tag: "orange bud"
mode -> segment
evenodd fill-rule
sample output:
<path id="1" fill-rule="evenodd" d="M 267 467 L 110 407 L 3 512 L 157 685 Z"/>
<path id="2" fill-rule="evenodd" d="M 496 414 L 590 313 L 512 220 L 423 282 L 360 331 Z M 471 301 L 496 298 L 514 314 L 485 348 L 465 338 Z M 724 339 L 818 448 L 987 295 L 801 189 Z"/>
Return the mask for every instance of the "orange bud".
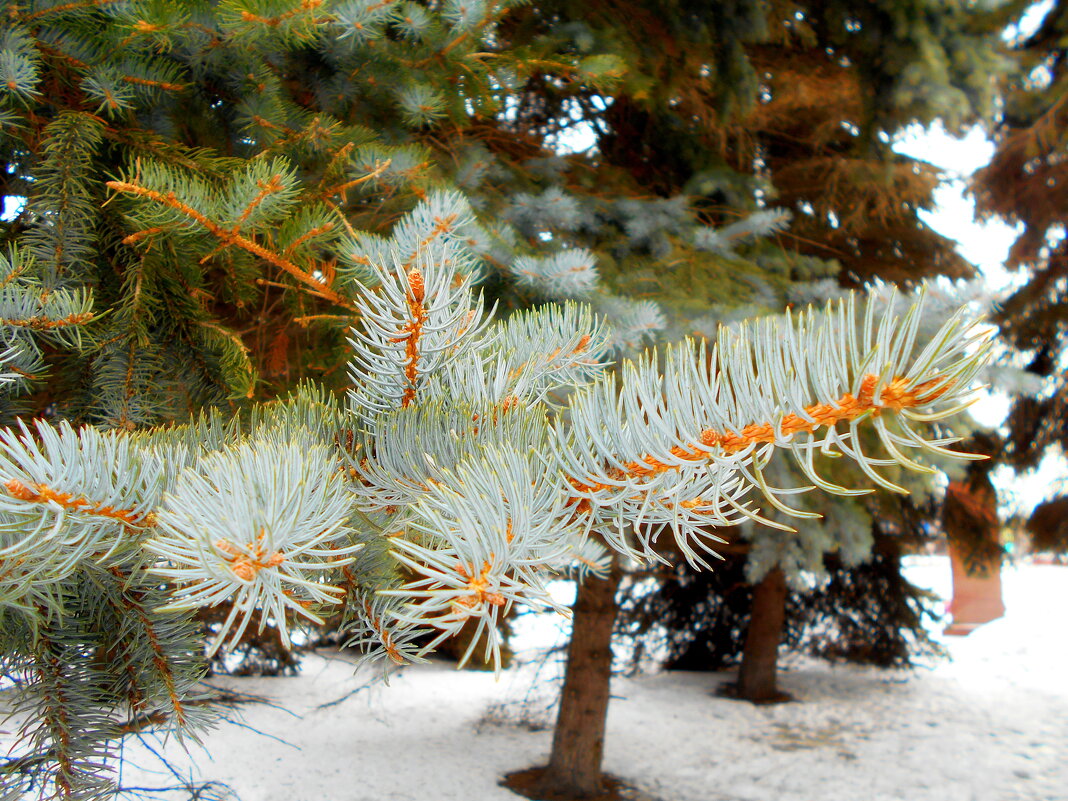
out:
<path id="1" fill-rule="evenodd" d="M 407 277 L 411 295 L 415 302 L 422 303 L 424 298 L 425 288 L 423 275 L 419 269 L 414 267 L 408 272 Z"/>

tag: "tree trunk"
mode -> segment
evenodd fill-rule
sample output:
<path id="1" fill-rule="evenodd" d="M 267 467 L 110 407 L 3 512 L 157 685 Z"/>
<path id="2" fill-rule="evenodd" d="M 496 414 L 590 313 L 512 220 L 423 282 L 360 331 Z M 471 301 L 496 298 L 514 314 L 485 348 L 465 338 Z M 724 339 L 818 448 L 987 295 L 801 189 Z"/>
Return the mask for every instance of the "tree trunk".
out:
<path id="1" fill-rule="evenodd" d="M 539 781 L 539 789 L 560 798 L 586 798 L 603 793 L 602 763 L 607 712 L 610 692 L 611 653 L 611 636 L 617 612 L 616 593 L 623 575 L 617 559 L 613 558 L 609 575 L 604 579 L 589 576 L 579 584 L 573 612 L 573 630 L 568 650 L 567 664 L 558 717 L 554 732 L 550 760 Z"/>
<path id="2" fill-rule="evenodd" d="M 745 643 L 736 692 L 736 697 L 756 703 L 765 703 L 784 700 L 784 694 L 778 692 L 776 684 L 778 650 L 784 622 L 787 590 L 785 576 L 781 568 L 776 567 L 768 573 L 754 589 L 751 616 Z"/>

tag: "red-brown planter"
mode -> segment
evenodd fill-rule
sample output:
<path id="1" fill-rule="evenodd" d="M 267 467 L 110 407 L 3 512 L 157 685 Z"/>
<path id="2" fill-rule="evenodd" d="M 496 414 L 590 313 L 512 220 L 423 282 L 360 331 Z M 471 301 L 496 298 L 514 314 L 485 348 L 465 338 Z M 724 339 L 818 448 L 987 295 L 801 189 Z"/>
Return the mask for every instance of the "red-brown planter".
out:
<path id="1" fill-rule="evenodd" d="M 1001 563 L 1000 555 L 980 565 L 975 565 L 973 558 L 967 570 L 959 547 L 950 542 L 949 551 L 952 569 L 953 596 L 948 608 L 953 621 L 943 632 L 948 635 L 967 635 L 977 627 L 1004 615 L 1005 607 L 1002 596 Z"/>

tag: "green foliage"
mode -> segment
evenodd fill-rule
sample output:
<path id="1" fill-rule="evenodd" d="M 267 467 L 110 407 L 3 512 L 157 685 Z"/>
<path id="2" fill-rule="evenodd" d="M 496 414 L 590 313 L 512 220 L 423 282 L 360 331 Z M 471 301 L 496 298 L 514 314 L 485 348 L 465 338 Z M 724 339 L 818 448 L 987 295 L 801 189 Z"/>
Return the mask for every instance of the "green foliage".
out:
<path id="1" fill-rule="evenodd" d="M 1006 106 L 995 133 L 996 149 L 990 163 L 975 174 L 971 187 L 980 218 L 998 217 L 1016 226 L 1020 233 L 1008 254 L 1007 265 L 1027 275 L 997 311 L 996 321 L 1008 342 L 1020 353 L 1025 373 L 1041 390 L 1018 395 L 1008 418 L 1008 439 L 993 455 L 1020 470 L 1036 468 L 1048 453 L 1062 453 L 1068 440 L 1065 410 L 1068 406 L 1065 354 L 1068 343 L 1068 241 L 1064 235 L 1068 212 L 1062 189 L 1068 176 L 1065 152 L 1068 147 L 1068 75 L 1065 56 L 1068 49 L 1068 5 L 1057 1 L 1038 8 L 1013 2 L 1001 10 L 1012 35 L 1004 47 L 1017 66 L 1001 84 Z M 1046 507 L 1037 509 L 1027 525 L 1034 539 L 1050 550 L 1063 550 L 1066 540 L 1061 530 L 1063 494 L 1052 494 Z"/>
<path id="2" fill-rule="evenodd" d="M 21 100 L 27 100 L 31 98 L 40 78 L 40 58 L 35 48 L 32 35 L 22 27 L 9 26 L 0 30 L 0 90 L 16 96 Z"/>
<path id="3" fill-rule="evenodd" d="M 935 617 L 935 600 L 929 592 L 911 585 L 900 572 L 900 535 L 875 533 L 872 554 L 861 564 L 851 564 L 837 554 L 826 554 L 811 586 L 788 588 L 781 645 L 830 660 L 899 668 L 917 664 L 943 650 L 928 635 L 923 619 Z M 747 577 L 747 555 L 732 553 L 712 571 L 696 571 L 679 558 L 653 572 L 657 583 L 637 581 L 623 587 L 617 631 L 634 642 L 631 669 L 639 669 L 654 653 L 668 670 L 717 671 L 734 667 L 742 660 L 751 614 L 753 587 Z"/>
<path id="4" fill-rule="evenodd" d="M 372 265 L 378 280 L 354 300 L 362 320 L 351 341 L 354 354 L 348 411 L 311 387 L 284 402 L 257 409 L 243 426 L 225 426 L 217 413 L 183 426 L 140 434 L 39 423 L 1 438 L 6 496 L 1 495 L 4 614 L 24 636 L 4 641 L 7 672 L 26 672 L 41 726 L 26 722 L 31 751 L 4 770 L 31 776 L 62 793 L 97 795 L 108 742 L 137 724 L 123 710 L 145 708 L 183 730 L 193 721 L 184 697 L 203 668 L 191 643 L 190 611 L 227 603 L 230 611 L 216 628 L 209 652 L 271 618 L 286 644 L 290 627 L 341 607 L 354 642 L 372 656 L 399 662 L 419 658 L 472 621 L 477 626 L 464 658 L 483 642 L 487 660 L 499 658 L 498 620 L 515 602 L 556 608 L 545 583 L 555 571 L 604 569 L 605 545 L 632 556 L 659 558 L 651 543 L 665 528 L 692 563 L 708 551 L 706 525 L 730 526 L 749 519 L 780 527 L 757 512 L 752 493 L 784 513 L 809 517 L 778 497 L 813 489 L 846 492 L 815 473 L 812 462 L 816 450 L 848 456 L 876 483 L 889 484 L 875 466 L 923 467 L 906 450 L 946 453 L 947 438 L 925 439 L 908 422 L 952 415 L 985 356 L 964 316 L 953 316 L 926 345 L 917 340 L 920 306 L 877 318 L 875 301 L 860 315 L 851 302 L 791 318 L 765 319 L 750 333 L 723 332 L 712 361 L 690 343 L 665 352 L 662 373 L 652 358 L 624 363 L 620 382 L 603 372 L 609 339 L 586 310 L 571 306 L 530 311 L 500 322 L 484 318 L 464 269 L 472 259 L 455 225 L 465 206 L 458 197 L 430 199 L 394 229 L 392 262 Z M 110 654 L 115 628 L 99 610 L 138 616 L 139 626 L 119 628 L 150 654 L 166 699 L 144 682 L 111 684 L 103 699 L 99 684 L 136 667 L 106 656 L 92 669 L 65 670 L 71 647 Z M 773 449 L 791 452 L 814 486 L 772 489 L 762 471 Z M 884 454 L 876 459 L 859 448 L 859 425 L 872 419 Z M 553 392 L 583 383 L 588 388 L 549 404 Z M 88 717 L 71 730 L 66 720 Z"/>
<path id="5" fill-rule="evenodd" d="M 68 272 L 74 273 L 73 278 L 84 278 L 90 267 L 96 244 L 92 221 L 103 194 L 95 179 L 92 160 L 102 141 L 104 131 L 100 120 L 86 113 L 68 111 L 62 113 L 45 128 L 41 162 L 35 171 L 31 207 L 40 207 L 42 217 L 26 236 L 25 243 L 45 271 L 50 285 L 55 285 Z"/>
<path id="6" fill-rule="evenodd" d="M 148 725 L 189 732 L 210 717 L 191 690 L 205 666 L 193 607 L 216 605 L 212 648 L 269 624 L 288 642 L 292 628 L 340 614 L 354 643 L 385 663 L 416 659 L 469 622 L 481 632 L 468 649 L 498 654 L 497 620 L 515 602 L 552 605 L 544 584 L 553 571 L 600 570 L 607 548 L 651 557 L 661 528 L 696 562 L 708 550 L 704 524 L 766 520 L 802 487 L 841 491 L 843 480 L 814 463 L 815 451 L 839 453 L 872 483 L 898 484 L 897 468 L 926 468 L 915 454 L 949 445 L 949 435 L 913 426 L 908 416 L 953 413 L 983 355 L 962 317 L 922 339 L 918 311 L 873 304 L 861 320 L 851 303 L 716 335 L 714 323 L 782 309 L 790 289 L 838 274 L 849 284 L 885 270 L 899 278 L 965 271 L 944 242 L 916 225 L 915 210 L 929 202 L 934 177 L 892 155 L 879 134 L 938 113 L 934 101 L 951 94 L 960 122 L 983 117 L 991 38 L 985 14 L 919 2 L 900 12 L 878 3 L 853 31 L 843 7 L 798 8 L 791 18 L 776 4 L 633 3 L 587 9 L 571 3 L 224 0 L 61 3 L 27 0 L 0 22 L 0 149 L 5 197 L 29 197 L 25 209 L 0 232 L 10 250 L 0 293 L 5 411 L 48 418 L 0 434 L 0 661 L 19 686 L 24 741 L 1 771 L 6 783 L 67 797 L 101 797 L 113 741 Z M 772 450 L 791 451 L 805 480 L 784 494 L 764 475 Z M 696 332 L 717 339 L 718 351 L 692 342 L 604 371 L 657 339 Z M 597 147 L 563 157 L 551 147 L 577 128 L 595 137 Z M 871 39 L 890 15 L 895 60 L 883 61 Z M 816 425 L 812 406 L 838 409 Z"/>

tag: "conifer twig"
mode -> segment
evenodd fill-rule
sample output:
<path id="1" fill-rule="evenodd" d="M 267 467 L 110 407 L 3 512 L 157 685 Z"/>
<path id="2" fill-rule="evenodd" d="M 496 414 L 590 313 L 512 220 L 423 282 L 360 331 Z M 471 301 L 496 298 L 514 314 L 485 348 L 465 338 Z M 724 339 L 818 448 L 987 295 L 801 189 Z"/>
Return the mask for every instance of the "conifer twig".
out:
<path id="1" fill-rule="evenodd" d="M 264 17 L 247 10 L 242 10 L 240 15 L 243 20 L 247 22 L 257 22 L 265 25 L 269 27 L 277 27 L 287 20 L 292 18 L 304 11 L 310 11 L 319 7 L 323 4 L 323 0 L 301 0 L 296 6 L 274 17 Z M 312 22 L 315 23 L 323 21 L 318 19 L 313 18 Z"/>
<path id="2" fill-rule="evenodd" d="M 392 163 L 392 159 L 388 159 L 383 162 L 376 162 L 371 172 L 359 178 L 348 181 L 321 192 L 323 198 L 328 198 L 338 194 L 342 194 L 342 199 L 345 200 L 345 193 L 348 189 L 374 179 L 383 173 Z"/>
<path id="3" fill-rule="evenodd" d="M 70 326 L 78 326 L 89 322 L 96 317 L 91 311 L 86 313 L 73 313 L 62 318 L 54 319 L 38 315 L 20 319 L 10 318 L 0 318 L 0 325 L 5 325 L 28 328 L 32 330 L 41 331 Z"/>
<path id="4" fill-rule="evenodd" d="M 13 478 L 4 483 L 4 487 L 11 496 L 20 500 L 38 503 L 51 503 L 88 514 L 119 520 L 127 525 L 139 528 L 146 528 L 155 525 L 155 517 L 151 513 L 142 515 L 131 509 L 119 509 L 75 495 L 56 490 L 43 484 L 27 485 Z"/>
<path id="5" fill-rule="evenodd" d="M 130 75 L 123 75 L 122 80 L 127 83 L 161 89 L 169 91 L 182 91 L 186 88 L 186 84 L 179 84 L 149 79 Z"/>
<path id="6" fill-rule="evenodd" d="M 74 2 L 69 2 L 65 4 L 44 8 L 26 16 L 23 20 L 28 22 L 50 14 L 99 7 L 122 1 L 120 0 L 79 0 Z"/>
<path id="7" fill-rule="evenodd" d="M 424 279 L 421 271 L 413 267 L 407 274 L 408 287 L 407 302 L 411 317 L 396 340 L 405 342 L 406 362 L 404 373 L 408 383 L 401 400 L 401 406 L 406 407 L 415 399 L 418 377 L 419 343 L 424 325 L 429 317 L 424 301 Z"/>
<path id="8" fill-rule="evenodd" d="M 291 261 L 268 249 L 251 239 L 219 225 L 177 198 L 174 192 L 161 193 L 135 183 L 120 181 L 109 181 L 106 185 L 113 190 L 142 196 L 181 212 L 201 225 L 226 244 L 237 246 L 285 271 L 302 283 L 311 288 L 313 294 L 344 308 L 354 309 L 352 302 L 309 273 L 303 270 Z M 127 243 L 128 237 L 122 241 Z"/>
<path id="9" fill-rule="evenodd" d="M 954 382 L 931 380 L 908 391 L 909 379 L 904 377 L 894 378 L 882 390 L 878 404 L 874 400 L 874 390 L 880 378 L 874 374 L 866 374 L 858 396 L 848 393 L 839 398 L 834 404 L 814 404 L 805 408 L 805 412 L 815 421 L 811 423 L 793 412 L 781 418 L 778 426 L 769 422 L 748 424 L 738 432 L 718 432 L 710 428 L 701 431 L 700 446 L 694 445 L 687 448 L 676 445 L 670 448 L 671 455 L 685 462 L 698 462 L 712 458 L 708 448 L 717 447 L 723 455 L 734 454 L 756 443 L 775 443 L 778 436 L 814 431 L 821 426 L 831 427 L 839 423 L 852 421 L 869 412 L 877 416 L 884 409 L 897 411 L 931 403 L 946 393 Z M 618 480 L 638 476 L 648 476 L 670 470 L 681 470 L 682 464 L 667 464 L 646 453 L 641 457 L 607 473 L 611 479 Z M 570 485 L 579 492 L 589 492 L 610 488 L 607 484 L 584 484 L 576 479 L 568 478 Z"/>

